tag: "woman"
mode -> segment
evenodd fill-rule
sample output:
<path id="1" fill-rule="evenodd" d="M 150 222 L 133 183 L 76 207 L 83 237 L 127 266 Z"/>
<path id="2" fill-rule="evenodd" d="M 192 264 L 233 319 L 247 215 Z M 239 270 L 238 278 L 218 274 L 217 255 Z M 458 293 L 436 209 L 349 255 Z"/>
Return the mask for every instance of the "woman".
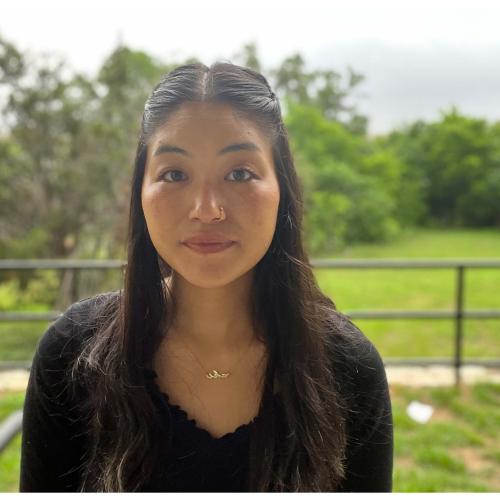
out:
<path id="1" fill-rule="evenodd" d="M 393 444 L 391 404 L 382 360 L 371 342 L 319 290 L 302 242 L 302 195 L 278 101 L 265 78 L 253 70 L 220 61 L 209 67 L 199 64 L 182 65 L 163 77 L 146 102 L 132 181 L 127 264 L 123 289 L 74 303 L 44 334 L 34 356 L 24 411 L 20 490 L 32 491 L 391 491 Z"/>

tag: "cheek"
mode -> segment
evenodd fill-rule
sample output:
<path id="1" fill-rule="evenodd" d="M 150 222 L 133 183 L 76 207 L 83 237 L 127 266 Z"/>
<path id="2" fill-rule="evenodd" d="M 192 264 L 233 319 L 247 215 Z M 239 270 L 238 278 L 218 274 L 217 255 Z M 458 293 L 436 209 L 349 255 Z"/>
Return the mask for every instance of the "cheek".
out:
<path id="1" fill-rule="evenodd" d="M 172 208 L 168 205 L 170 205 L 168 198 L 161 194 L 160 190 L 152 188 L 143 190 L 142 195 L 142 206 L 147 226 L 151 236 L 153 238 L 155 233 L 168 225 L 168 214 L 172 214 Z"/>
<path id="2" fill-rule="evenodd" d="M 258 189 L 250 191 L 239 198 L 240 207 L 242 207 L 247 215 L 254 221 L 254 224 L 262 224 L 266 227 L 272 226 L 275 223 L 280 199 L 280 195 L 278 187 L 270 186 L 263 186 Z"/>

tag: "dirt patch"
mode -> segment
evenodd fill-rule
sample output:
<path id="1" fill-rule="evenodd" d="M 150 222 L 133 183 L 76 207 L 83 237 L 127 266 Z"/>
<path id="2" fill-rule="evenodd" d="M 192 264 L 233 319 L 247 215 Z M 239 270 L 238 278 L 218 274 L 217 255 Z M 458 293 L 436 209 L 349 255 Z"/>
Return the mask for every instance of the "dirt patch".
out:
<path id="1" fill-rule="evenodd" d="M 415 462 L 412 457 L 406 456 L 401 456 L 403 457 L 399 457 L 395 458 L 395 466 L 399 469 L 410 469 L 414 467 L 415 466 Z"/>
<path id="2" fill-rule="evenodd" d="M 430 419 L 430 422 L 448 422 L 452 421 L 456 418 L 452 412 L 449 409 L 441 407 L 434 407 L 434 410 L 432 415 Z"/>
<path id="3" fill-rule="evenodd" d="M 463 447 L 461 448 L 453 448 L 451 453 L 458 455 L 464 462 L 468 470 L 472 472 L 476 472 L 488 467 L 492 465 L 492 463 L 481 456 L 480 450 L 475 449 L 470 447 Z"/>
<path id="4" fill-rule="evenodd" d="M 465 384 L 460 387 L 460 391 L 461 397 L 468 400 L 472 400 L 473 396 L 473 392 L 471 386 L 469 385 L 465 385 Z"/>
<path id="5" fill-rule="evenodd" d="M 461 447 L 459 448 L 454 448 L 450 450 L 452 454 L 454 454 L 463 460 L 468 471 L 474 473 L 486 483 L 495 491 L 500 491 L 500 476 L 498 473 L 496 464 L 481 455 L 481 450 L 469 447 Z"/>
<path id="6" fill-rule="evenodd" d="M 455 372 L 453 367 L 444 365 L 420 366 L 394 366 L 388 365 L 385 368 L 388 381 L 390 385 L 399 384 L 416 387 L 424 387 L 455 386 Z M 462 385 L 484 382 L 496 383 L 500 383 L 500 369 L 473 365 L 464 365 L 461 370 L 461 379 Z"/>

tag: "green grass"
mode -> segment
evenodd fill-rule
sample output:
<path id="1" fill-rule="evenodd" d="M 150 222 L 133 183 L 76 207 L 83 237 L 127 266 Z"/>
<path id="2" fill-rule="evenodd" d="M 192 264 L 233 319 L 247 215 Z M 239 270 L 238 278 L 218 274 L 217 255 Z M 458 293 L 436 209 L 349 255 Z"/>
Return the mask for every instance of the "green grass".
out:
<path id="1" fill-rule="evenodd" d="M 20 452 L 21 444 L 21 436 L 19 433 L 8 446 L 0 455 L 0 492 L 14 492 L 18 491 L 19 483 Z M 0 422 L 4 420 L 11 413 L 16 410 L 21 409 L 24 401 L 24 392 L 0 393 Z"/>
<path id="2" fill-rule="evenodd" d="M 386 244 L 361 244 L 350 247 L 337 254 L 336 257 L 349 258 L 485 258 L 500 258 L 500 235 L 498 229 L 489 229 L 427 230 L 417 229 L 408 231 L 396 241 Z"/>
<path id="3" fill-rule="evenodd" d="M 500 440 L 498 432 L 493 430 L 498 426 L 497 420 L 500 416 L 500 407 L 498 403 L 500 392 L 500 384 L 479 384 L 472 386 L 467 386 L 460 391 L 453 387 L 435 388 L 412 388 L 400 386 L 391 386 L 391 395 L 395 432 L 395 443 L 394 492 L 497 492 L 500 488 L 498 469 L 500 454 Z M 425 424 L 415 422 L 406 413 L 406 408 L 410 402 L 415 400 L 432 405 L 435 411 L 430 420 Z"/>
<path id="4" fill-rule="evenodd" d="M 500 464 L 500 437 L 497 430 L 500 416 L 500 385 L 484 383 L 465 387 L 460 391 L 453 387 L 433 388 L 416 388 L 391 385 L 391 395 L 394 425 L 394 461 L 393 492 L 495 492 L 500 490 L 500 482 L 498 471 Z M 21 439 L 18 435 L 0 456 L 0 492 L 14 492 L 18 489 Z M 415 422 L 406 413 L 407 404 L 415 400 L 432 405 L 435 411 L 430 420 L 425 424 Z M 16 409 L 22 408 L 24 393 L 0 393 L 0 420 Z"/>
<path id="5" fill-rule="evenodd" d="M 34 353 L 38 341 L 40 337 L 48 327 L 49 323 L 44 321 L 38 322 L 5 322 L 0 323 L 0 361 L 30 361 Z"/>
<path id="6" fill-rule="evenodd" d="M 314 269 L 320 288 L 335 302 L 338 309 L 346 313 L 358 310 L 402 309 L 407 310 L 453 310 L 455 302 L 456 273 L 452 270 L 430 270 L 426 269 L 398 270 L 382 269 L 378 270 Z M 385 244 L 357 245 L 331 257 L 336 258 L 500 258 L 500 232 L 489 230 L 431 231 L 421 230 L 408 233 L 397 241 Z M 355 320 L 356 324 L 374 343 L 384 357 L 449 357 L 453 355 L 455 326 L 453 320 Z M 470 309 L 500 309 L 500 269 L 468 269 L 465 273 L 465 308 Z M 500 358 L 500 319 L 482 320 L 467 319 L 464 323 L 464 335 L 463 356 L 467 358 Z"/>
<path id="7" fill-rule="evenodd" d="M 19 492 L 19 476 L 21 440 L 21 436 L 19 433 L 16 437 L 0 455 L 0 492 Z"/>

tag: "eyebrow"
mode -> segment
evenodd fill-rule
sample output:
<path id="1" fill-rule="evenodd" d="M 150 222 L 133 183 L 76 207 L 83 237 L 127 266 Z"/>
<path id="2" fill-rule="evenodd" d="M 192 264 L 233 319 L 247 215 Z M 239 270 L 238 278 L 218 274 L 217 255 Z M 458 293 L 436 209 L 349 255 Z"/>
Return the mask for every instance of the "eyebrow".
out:
<path id="1" fill-rule="evenodd" d="M 256 144 L 252 142 L 244 142 L 240 143 L 235 143 L 227 146 L 221 149 L 217 154 L 220 155 L 226 154 L 232 152 L 243 151 L 241 150 L 250 151 L 257 151 L 262 152 L 260 148 Z M 173 145 L 164 143 L 157 148 L 152 156 L 155 156 L 166 153 L 174 153 L 183 155 L 189 157 L 190 155 L 187 151 L 183 149 Z"/>

